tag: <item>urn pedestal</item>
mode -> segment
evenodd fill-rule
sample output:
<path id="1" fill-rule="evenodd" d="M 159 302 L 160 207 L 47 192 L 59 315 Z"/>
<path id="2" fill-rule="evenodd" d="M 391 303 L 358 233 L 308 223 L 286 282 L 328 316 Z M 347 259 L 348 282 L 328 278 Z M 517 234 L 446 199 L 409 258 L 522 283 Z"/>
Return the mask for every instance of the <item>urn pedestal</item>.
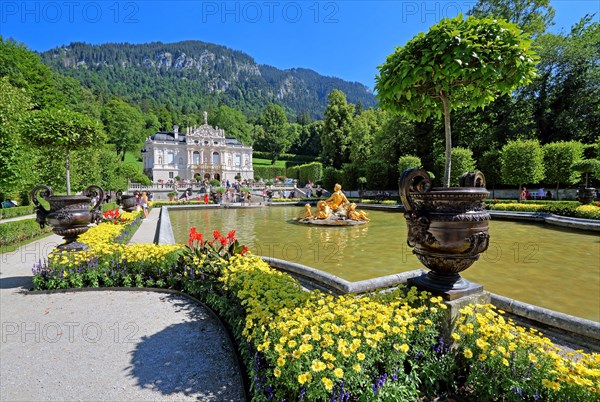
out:
<path id="1" fill-rule="evenodd" d="M 48 186 L 42 185 L 34 188 L 31 192 L 31 199 L 35 206 L 36 216 L 36 220 L 42 228 L 47 224 L 53 227 L 52 231 L 56 234 L 63 237 L 66 242 L 57 247 L 58 250 L 67 251 L 82 251 L 87 250 L 88 246 L 77 241 L 78 236 L 86 232 L 91 223 L 98 223 L 102 218 L 102 214 L 100 210 L 101 205 L 104 199 L 104 191 L 98 186 L 90 186 L 83 191 L 82 195 L 60 196 L 53 196 L 53 190 Z M 46 209 L 40 202 L 38 196 L 48 202 L 50 209 Z"/>
<path id="2" fill-rule="evenodd" d="M 460 187 L 452 188 L 433 188 L 429 174 L 423 169 L 410 169 L 404 172 L 399 182 L 400 196 L 405 209 L 405 216 L 408 228 L 407 242 L 421 263 L 431 270 L 426 274 L 412 279 L 409 283 L 450 300 L 483 291 L 483 286 L 467 281 L 458 274 L 470 267 L 489 246 L 489 225 L 490 215 L 484 208 L 484 201 L 490 194 L 485 188 L 485 178 L 481 172 L 465 173 L 460 180 Z"/>

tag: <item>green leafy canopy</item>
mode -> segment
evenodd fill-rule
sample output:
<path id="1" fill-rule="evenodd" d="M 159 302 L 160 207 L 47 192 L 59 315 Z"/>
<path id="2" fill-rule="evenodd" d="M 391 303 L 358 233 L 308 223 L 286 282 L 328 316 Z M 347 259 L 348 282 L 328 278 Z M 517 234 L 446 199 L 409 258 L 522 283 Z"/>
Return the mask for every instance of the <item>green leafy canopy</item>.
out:
<path id="1" fill-rule="evenodd" d="M 516 25 L 499 19 L 469 17 L 466 20 L 460 15 L 455 18 L 442 20 L 425 34 L 421 33 L 391 54 L 383 65 L 379 66 L 380 73 L 376 79 L 376 88 L 380 103 L 383 108 L 401 112 L 413 120 L 422 121 L 433 115 L 440 117 L 443 111 L 441 97 L 448 97 L 451 111 L 465 106 L 471 108 L 482 107 L 500 95 L 510 93 L 518 87 L 529 83 L 535 75 L 535 65 L 537 57 L 531 46 L 531 40 L 522 34 Z"/>

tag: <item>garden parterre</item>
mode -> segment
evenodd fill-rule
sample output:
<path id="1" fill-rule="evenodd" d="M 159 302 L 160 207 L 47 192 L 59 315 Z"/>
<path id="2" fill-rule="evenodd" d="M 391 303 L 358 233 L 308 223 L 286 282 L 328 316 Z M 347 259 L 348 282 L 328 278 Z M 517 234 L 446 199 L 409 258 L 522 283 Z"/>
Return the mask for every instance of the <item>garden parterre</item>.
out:
<path id="1" fill-rule="evenodd" d="M 441 339 L 439 325 L 447 308 L 441 299 L 415 289 L 400 288 L 375 294 L 334 296 L 317 291 L 307 292 L 289 275 L 273 269 L 257 256 L 244 255 L 247 250 L 235 242 L 235 231 L 225 237 L 216 231 L 206 240 L 193 228 L 188 245 L 122 245 L 113 241 L 137 218 L 135 212 L 124 219 L 108 221 L 92 228 L 79 239 L 90 246 L 88 252 L 51 254 L 47 262 L 34 266 L 34 287 L 40 289 L 97 286 L 152 286 L 179 289 L 198 297 L 216 310 L 228 323 L 237 341 L 248 371 L 254 400 L 414 401 L 452 393 L 474 400 L 522 400 L 589 401 L 600 400 L 600 356 L 596 354 L 564 354 L 538 332 L 517 326 L 491 306 L 464 307 L 451 340 Z"/>

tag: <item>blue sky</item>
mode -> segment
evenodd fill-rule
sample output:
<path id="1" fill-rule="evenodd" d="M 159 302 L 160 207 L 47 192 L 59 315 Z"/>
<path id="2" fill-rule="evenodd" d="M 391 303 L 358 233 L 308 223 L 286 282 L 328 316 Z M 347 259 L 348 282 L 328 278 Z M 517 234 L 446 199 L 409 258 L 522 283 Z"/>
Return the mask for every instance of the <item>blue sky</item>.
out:
<path id="1" fill-rule="evenodd" d="M 33 1 L 28 2 L 4 0 L 0 4 L 0 35 L 14 38 L 36 51 L 42 51 L 75 41 L 93 43 L 118 42 L 141 43 L 156 41 L 173 42 L 192 39 L 215 43 L 246 52 L 261 64 L 269 64 L 279 68 L 306 67 L 323 74 L 363 83 L 372 88 L 378 67 L 395 48 L 445 17 L 453 17 L 459 12 L 466 13 L 476 1 L 299 1 L 277 0 L 253 1 L 87 1 L 83 0 Z M 565 31 L 587 13 L 597 13 L 595 21 L 600 17 L 600 0 L 551 0 L 556 12 L 554 32 Z"/>

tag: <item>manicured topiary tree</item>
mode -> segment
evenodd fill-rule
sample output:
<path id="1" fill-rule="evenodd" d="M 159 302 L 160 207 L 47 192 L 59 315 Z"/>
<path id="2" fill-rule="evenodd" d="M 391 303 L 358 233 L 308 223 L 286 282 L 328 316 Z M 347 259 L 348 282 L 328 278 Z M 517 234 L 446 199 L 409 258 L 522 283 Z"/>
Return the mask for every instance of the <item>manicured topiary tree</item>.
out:
<path id="1" fill-rule="evenodd" d="M 444 19 L 432 27 L 426 34 L 421 33 L 391 54 L 379 69 L 376 86 L 380 105 L 385 109 L 400 112 L 414 120 L 423 121 L 432 116 L 444 116 L 445 136 L 445 155 L 444 186 L 449 188 L 451 165 L 451 111 L 463 107 L 483 107 L 500 95 L 510 93 L 520 86 L 529 83 L 534 76 L 537 57 L 531 48 L 531 40 L 522 34 L 517 26 L 504 20 L 467 18 L 460 15 L 453 19 Z"/>
<path id="2" fill-rule="evenodd" d="M 416 156 L 410 155 L 404 155 L 399 158 L 398 163 L 398 169 L 400 176 L 406 169 L 415 168 L 422 168 L 422 163 L 420 158 Z"/>
<path id="3" fill-rule="evenodd" d="M 472 151 L 470 149 L 461 147 L 453 147 L 451 151 L 451 164 L 454 168 L 454 170 L 450 172 L 450 185 L 458 185 L 460 176 L 465 172 L 474 171 L 476 166 Z M 436 166 L 442 171 L 446 159 L 445 154 L 440 154 L 436 162 Z"/>
<path id="4" fill-rule="evenodd" d="M 104 133 L 99 122 L 83 114 L 65 109 L 44 109 L 29 113 L 25 130 L 24 140 L 33 146 L 52 152 L 58 151 L 62 152 L 65 158 L 66 174 L 66 185 L 67 195 L 71 194 L 70 175 L 70 155 L 71 151 L 88 148 L 94 145 L 103 145 L 105 140 Z"/>
<path id="5" fill-rule="evenodd" d="M 516 141 L 510 141 L 503 146 L 500 158 L 502 179 L 504 183 L 518 185 L 519 191 L 523 183 L 537 183 L 544 178 L 543 152 L 538 140 L 518 140 Z"/>
<path id="6" fill-rule="evenodd" d="M 560 183 L 571 184 L 575 184 L 579 180 L 580 176 L 572 166 L 582 159 L 584 147 L 582 143 L 577 141 L 561 141 L 547 144 L 543 146 L 546 182 L 556 183 L 556 191 L 557 199 L 559 199 L 559 187 Z"/>
<path id="7" fill-rule="evenodd" d="M 585 175 L 585 187 L 588 188 L 589 186 L 589 179 L 590 175 L 595 176 L 600 176 L 600 160 L 594 159 L 587 159 L 578 162 L 572 165 L 573 169 L 578 172 Z"/>

